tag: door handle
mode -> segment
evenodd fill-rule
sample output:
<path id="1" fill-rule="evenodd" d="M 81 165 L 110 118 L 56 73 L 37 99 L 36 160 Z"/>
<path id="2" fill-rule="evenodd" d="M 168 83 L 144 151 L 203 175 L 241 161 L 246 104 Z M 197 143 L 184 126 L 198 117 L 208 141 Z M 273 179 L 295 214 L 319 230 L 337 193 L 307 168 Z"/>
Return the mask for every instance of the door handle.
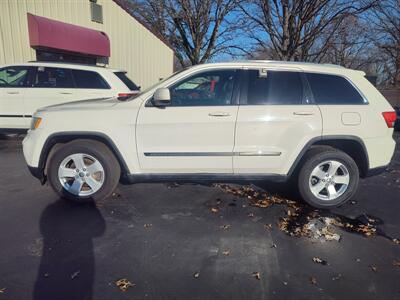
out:
<path id="1" fill-rule="evenodd" d="M 7 94 L 18 94 L 20 93 L 16 91 L 14 92 L 7 92 Z"/>
<path id="2" fill-rule="evenodd" d="M 207 115 L 214 117 L 226 117 L 230 116 L 230 114 L 226 112 L 212 112 L 214 113 L 210 113 Z"/>
<path id="3" fill-rule="evenodd" d="M 303 116 L 307 116 L 314 115 L 314 114 L 313 112 L 305 111 L 300 111 L 298 112 L 293 112 L 294 115 Z"/>

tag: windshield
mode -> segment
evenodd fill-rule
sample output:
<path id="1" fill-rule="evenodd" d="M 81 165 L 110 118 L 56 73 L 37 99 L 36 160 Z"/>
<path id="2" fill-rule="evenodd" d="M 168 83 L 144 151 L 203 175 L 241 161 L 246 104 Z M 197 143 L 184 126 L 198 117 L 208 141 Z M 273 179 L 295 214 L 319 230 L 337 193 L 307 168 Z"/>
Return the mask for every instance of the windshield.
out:
<path id="1" fill-rule="evenodd" d="M 183 69 L 178 71 L 174 73 L 168 77 L 165 78 L 152 85 L 144 90 L 139 93 L 141 94 L 135 95 L 134 99 L 137 96 L 146 93 L 153 89 L 157 86 L 168 80 L 173 77 L 187 70 L 189 68 L 185 68 Z"/>

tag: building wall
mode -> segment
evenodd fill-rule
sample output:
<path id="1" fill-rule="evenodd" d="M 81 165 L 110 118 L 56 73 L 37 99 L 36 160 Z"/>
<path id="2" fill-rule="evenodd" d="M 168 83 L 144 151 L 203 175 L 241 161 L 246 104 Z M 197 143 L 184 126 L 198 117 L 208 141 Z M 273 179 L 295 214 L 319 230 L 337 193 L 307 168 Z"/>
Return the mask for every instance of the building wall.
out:
<path id="1" fill-rule="evenodd" d="M 108 35 L 111 45 L 111 56 L 109 62 L 109 67 L 127 70 L 130 78 L 143 88 L 147 87 L 160 79 L 170 75 L 173 71 L 173 51 L 112 0 L 98 0 L 97 3 L 103 6 L 103 24 L 91 21 L 89 0 L 0 0 L 0 65 L 15 63 L 21 63 L 36 59 L 35 51 L 29 46 L 29 39 L 27 17 L 28 12 L 36 15 L 102 31 Z"/>

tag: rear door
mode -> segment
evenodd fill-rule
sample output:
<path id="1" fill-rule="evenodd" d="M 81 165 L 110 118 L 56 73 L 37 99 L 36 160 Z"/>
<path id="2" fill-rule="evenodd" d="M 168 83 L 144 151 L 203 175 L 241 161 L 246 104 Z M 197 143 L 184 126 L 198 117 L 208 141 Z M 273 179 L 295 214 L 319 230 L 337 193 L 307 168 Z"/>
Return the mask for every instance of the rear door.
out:
<path id="1" fill-rule="evenodd" d="M 236 127 L 235 142 L 233 164 L 235 173 L 274 174 L 286 175 L 288 171 L 302 149 L 312 138 L 321 136 L 322 130 L 322 120 L 319 107 L 311 102 L 302 72 L 296 69 L 284 70 L 253 69 L 248 70 L 241 97 Z"/>
<path id="2" fill-rule="evenodd" d="M 96 72 L 92 71 L 80 70 L 67 68 L 40 66 L 34 68 L 33 81 L 25 99 L 25 114 L 30 117 L 37 109 L 48 106 L 69 102 L 83 100 L 109 97 L 113 95 L 110 87 L 106 81 Z"/>
<path id="3" fill-rule="evenodd" d="M 29 79 L 29 67 L 25 66 L 11 66 L 0 69 L 0 128 L 19 129 L 29 128 L 25 123 L 24 117 L 25 113 L 24 108 L 24 99 Z"/>

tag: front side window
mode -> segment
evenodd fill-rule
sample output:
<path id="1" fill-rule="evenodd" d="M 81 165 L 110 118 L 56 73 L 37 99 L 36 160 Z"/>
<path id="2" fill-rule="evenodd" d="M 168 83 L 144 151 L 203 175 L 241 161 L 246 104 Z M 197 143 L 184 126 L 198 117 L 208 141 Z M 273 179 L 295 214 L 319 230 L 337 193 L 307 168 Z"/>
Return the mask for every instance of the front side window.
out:
<path id="1" fill-rule="evenodd" d="M 170 87 L 171 101 L 171 106 L 211 106 L 230 105 L 232 98 L 236 77 L 236 70 L 220 70 L 218 71 L 210 71 L 194 75 L 179 82 Z"/>
<path id="2" fill-rule="evenodd" d="M 306 73 L 306 76 L 309 83 L 316 103 L 321 104 L 364 104 L 365 102 L 363 98 L 358 91 L 354 88 L 350 82 L 341 76 L 324 74 L 310 73 Z"/>
<path id="3" fill-rule="evenodd" d="M 9 87 L 25 87 L 27 86 L 28 76 L 28 71 L 29 71 L 28 67 L 18 66 L 14 66 L 16 67 L 8 67 L 1 69 L 0 70 L 0 88 Z"/>
<path id="4" fill-rule="evenodd" d="M 298 72 L 282 71 L 272 71 L 262 72 L 262 70 L 250 70 L 249 73 L 248 89 L 247 104 L 252 105 L 278 105 L 301 104 L 303 97 L 303 88 L 301 76 Z"/>
<path id="5" fill-rule="evenodd" d="M 84 89 L 110 89 L 110 87 L 108 84 L 97 72 L 81 70 L 72 70 L 72 72 L 75 82 L 77 88 Z"/>
<path id="6" fill-rule="evenodd" d="M 74 84 L 71 73 L 69 69 L 49 67 L 43 67 L 39 66 L 41 67 L 37 67 L 36 73 L 34 77 L 33 83 L 33 87 L 42 88 L 74 88 Z"/>

